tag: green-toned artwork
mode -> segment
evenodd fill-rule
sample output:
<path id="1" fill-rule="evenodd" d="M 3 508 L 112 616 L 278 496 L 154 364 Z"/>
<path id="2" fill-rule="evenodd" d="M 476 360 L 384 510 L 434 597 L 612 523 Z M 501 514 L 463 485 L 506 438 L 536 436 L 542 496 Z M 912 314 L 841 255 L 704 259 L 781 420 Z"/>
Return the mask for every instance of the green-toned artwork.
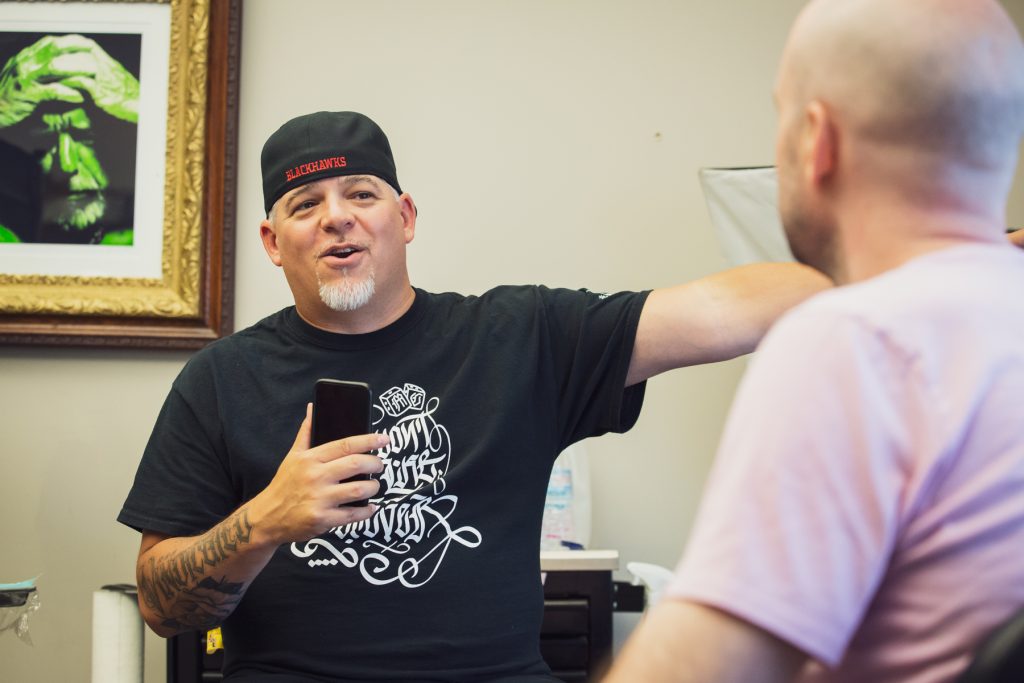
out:
<path id="1" fill-rule="evenodd" d="M 136 34 L 73 34 L 0 31 L 0 186 L 0 244 L 15 242 L 67 244 L 132 245 L 133 240 L 141 36 Z"/>

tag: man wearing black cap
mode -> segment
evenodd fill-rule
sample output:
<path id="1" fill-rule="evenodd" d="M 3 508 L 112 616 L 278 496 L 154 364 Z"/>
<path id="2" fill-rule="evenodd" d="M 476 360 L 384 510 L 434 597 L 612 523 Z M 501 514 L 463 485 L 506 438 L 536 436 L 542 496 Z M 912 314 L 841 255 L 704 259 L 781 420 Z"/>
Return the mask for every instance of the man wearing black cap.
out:
<path id="1" fill-rule="evenodd" d="M 416 205 L 400 187 L 388 141 L 378 126 L 361 114 L 320 112 L 289 121 L 268 139 L 262 157 L 266 217 L 259 230 L 270 260 L 283 268 L 296 304 L 194 355 L 177 379 L 161 412 L 119 520 L 144 532 L 138 563 L 140 605 L 147 622 L 160 635 L 223 624 L 226 681 L 554 681 L 538 650 L 542 600 L 538 551 L 542 511 L 551 464 L 560 451 L 582 438 L 629 429 L 638 417 L 647 378 L 670 368 L 728 358 L 749 351 L 779 313 L 827 284 L 816 272 L 794 264 L 761 264 L 667 290 L 607 295 L 530 286 L 496 288 L 478 297 L 430 293 L 410 286 L 405 247 L 415 237 Z M 315 380 L 324 377 L 367 382 L 374 390 L 372 433 L 310 448 L 310 401 Z M 373 474 L 375 480 L 339 483 L 358 474 Z M 369 497 L 368 507 L 343 506 Z"/>

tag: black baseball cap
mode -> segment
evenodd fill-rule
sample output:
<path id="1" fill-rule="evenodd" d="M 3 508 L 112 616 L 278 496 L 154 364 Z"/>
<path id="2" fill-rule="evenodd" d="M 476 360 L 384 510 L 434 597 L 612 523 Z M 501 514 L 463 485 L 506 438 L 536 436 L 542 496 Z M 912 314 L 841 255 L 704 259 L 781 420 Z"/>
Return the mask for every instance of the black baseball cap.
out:
<path id="1" fill-rule="evenodd" d="M 321 111 L 292 119 L 284 124 L 268 138 L 263 148 L 261 158 L 265 211 L 269 213 L 270 209 L 279 198 L 292 189 L 323 178 L 346 175 L 371 175 L 381 178 L 401 194 L 390 144 L 382 129 L 371 119 L 357 112 L 331 112 Z"/>

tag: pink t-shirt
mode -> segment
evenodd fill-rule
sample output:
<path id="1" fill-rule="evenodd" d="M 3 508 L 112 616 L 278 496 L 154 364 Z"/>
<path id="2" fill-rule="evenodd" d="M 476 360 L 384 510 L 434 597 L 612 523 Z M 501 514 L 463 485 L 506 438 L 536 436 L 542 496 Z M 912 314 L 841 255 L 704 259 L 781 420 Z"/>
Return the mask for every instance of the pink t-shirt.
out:
<path id="1" fill-rule="evenodd" d="M 968 664 L 973 647 L 1024 603 L 1024 253 L 1009 246 L 969 245 L 928 254 L 875 278 L 818 295 L 784 317 L 771 331 L 754 357 L 739 389 L 688 547 L 666 595 L 716 606 L 788 641 L 816 660 L 806 668 L 802 680 L 918 683 L 950 681 Z"/>

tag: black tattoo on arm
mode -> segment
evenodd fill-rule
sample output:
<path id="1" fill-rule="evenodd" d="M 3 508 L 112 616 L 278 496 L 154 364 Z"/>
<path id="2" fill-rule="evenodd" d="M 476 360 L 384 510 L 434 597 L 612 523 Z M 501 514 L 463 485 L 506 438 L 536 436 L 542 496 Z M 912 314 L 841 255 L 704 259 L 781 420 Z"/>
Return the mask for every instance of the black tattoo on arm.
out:
<path id="1" fill-rule="evenodd" d="M 241 509 L 203 535 L 193 538 L 185 548 L 159 558 L 150 558 L 139 570 L 139 591 L 146 605 L 167 627 L 184 630 L 209 628 L 218 625 L 234 610 L 248 586 L 247 582 L 230 582 L 224 574 L 218 579 L 211 576 L 224 561 L 236 555 L 241 548 L 250 542 L 253 528 L 246 509 Z"/>

